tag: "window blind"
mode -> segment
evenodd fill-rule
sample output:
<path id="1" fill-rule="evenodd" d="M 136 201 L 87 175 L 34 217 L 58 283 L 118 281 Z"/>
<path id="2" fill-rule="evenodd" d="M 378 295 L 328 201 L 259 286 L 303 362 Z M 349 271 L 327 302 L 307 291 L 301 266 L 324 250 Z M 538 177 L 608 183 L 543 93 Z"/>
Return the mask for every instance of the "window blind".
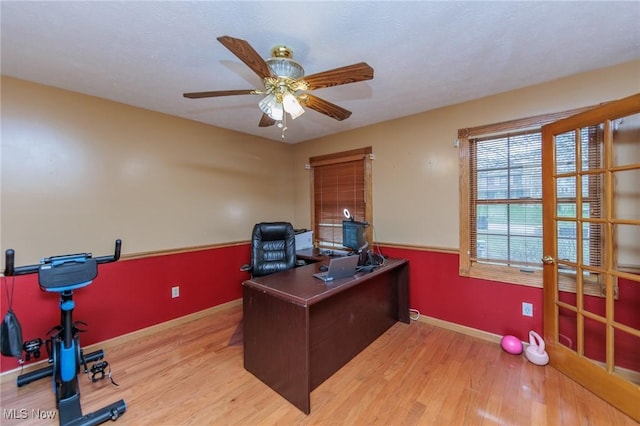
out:
<path id="1" fill-rule="evenodd" d="M 314 238 L 320 247 L 337 248 L 342 248 L 342 221 L 345 220 L 344 210 L 348 209 L 350 213 L 356 220 L 369 221 L 367 206 L 367 156 L 371 149 L 367 149 L 338 154 L 328 157 L 317 157 L 310 160 L 313 172 L 313 222 Z"/>
<path id="2" fill-rule="evenodd" d="M 539 131 L 530 131 L 485 138 L 478 138 L 469 140 L 472 162 L 470 180 L 470 197 L 471 225 L 470 234 L 472 253 L 471 260 L 516 267 L 539 267 L 542 254 L 542 180 L 541 157 L 541 135 Z"/>

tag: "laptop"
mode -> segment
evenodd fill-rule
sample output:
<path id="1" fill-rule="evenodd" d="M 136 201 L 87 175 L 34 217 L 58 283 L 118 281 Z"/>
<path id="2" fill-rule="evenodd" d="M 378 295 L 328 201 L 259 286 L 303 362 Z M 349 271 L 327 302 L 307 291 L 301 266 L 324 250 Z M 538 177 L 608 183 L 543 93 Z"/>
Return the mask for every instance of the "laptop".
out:
<path id="1" fill-rule="evenodd" d="M 359 259 L 359 256 L 355 255 L 346 256 L 331 258 L 327 271 L 313 274 L 313 276 L 326 282 L 339 278 L 349 277 L 355 275 Z"/>

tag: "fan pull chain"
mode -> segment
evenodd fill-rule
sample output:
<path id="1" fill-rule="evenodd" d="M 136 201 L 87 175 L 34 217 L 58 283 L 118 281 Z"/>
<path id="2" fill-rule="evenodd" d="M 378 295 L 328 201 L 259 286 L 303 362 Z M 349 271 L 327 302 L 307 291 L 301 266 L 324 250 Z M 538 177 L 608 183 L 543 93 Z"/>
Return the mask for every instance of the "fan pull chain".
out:
<path id="1" fill-rule="evenodd" d="M 285 131 L 287 130 L 286 121 L 286 113 L 283 113 L 283 117 L 281 121 L 278 123 L 278 127 L 282 129 L 282 132 L 281 137 L 284 142 L 285 138 Z"/>

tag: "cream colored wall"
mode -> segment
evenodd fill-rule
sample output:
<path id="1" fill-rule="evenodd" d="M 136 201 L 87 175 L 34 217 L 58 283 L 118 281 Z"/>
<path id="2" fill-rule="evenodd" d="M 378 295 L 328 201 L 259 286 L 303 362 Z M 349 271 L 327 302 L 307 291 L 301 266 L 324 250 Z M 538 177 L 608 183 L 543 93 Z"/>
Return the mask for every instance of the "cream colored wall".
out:
<path id="1" fill-rule="evenodd" d="M 458 249 L 458 151 L 453 145 L 458 129 L 584 106 L 620 98 L 640 91 L 640 61 L 626 64 L 391 121 L 292 146 L 83 95 L 8 78 L 2 77 L 0 249 L 16 248 L 18 265 L 36 262 L 42 256 L 90 250 L 97 254 L 110 253 L 114 238 L 123 238 L 125 254 L 246 240 L 254 223 L 263 220 L 290 220 L 297 227 L 310 226 L 309 173 L 304 167 L 309 157 L 371 145 L 374 152 L 374 228 L 376 241 Z"/>
<path id="2" fill-rule="evenodd" d="M 2 162 L 0 240 L 2 254 L 8 248 L 16 249 L 16 265 L 35 263 L 40 257 L 91 250 L 96 256 L 112 252 L 114 238 L 122 238 L 124 254 L 248 240 L 254 223 L 263 220 L 293 220 L 293 151 L 290 145 L 238 133 L 93 97 L 3 77 L 2 82 L 2 135 L 1 158 Z"/>
<path id="3" fill-rule="evenodd" d="M 557 112 L 622 98 L 640 91 L 640 60 L 629 63 L 578 75 L 457 105 L 443 108 L 295 145 L 294 169 L 295 179 L 295 220 L 298 227 L 310 225 L 310 209 L 309 172 L 303 168 L 309 157 L 372 145 L 375 158 L 373 165 L 373 203 L 375 241 L 432 247 L 459 249 L 458 174 L 459 154 L 454 145 L 458 129 L 489 124 L 546 113 Z"/>

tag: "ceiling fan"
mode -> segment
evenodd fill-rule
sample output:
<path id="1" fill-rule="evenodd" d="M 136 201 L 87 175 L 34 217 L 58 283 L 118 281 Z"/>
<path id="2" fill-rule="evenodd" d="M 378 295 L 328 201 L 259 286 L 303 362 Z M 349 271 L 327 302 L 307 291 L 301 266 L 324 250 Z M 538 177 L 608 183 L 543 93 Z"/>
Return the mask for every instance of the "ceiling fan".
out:
<path id="1" fill-rule="evenodd" d="M 286 129 L 286 112 L 294 119 L 304 113 L 304 106 L 340 121 L 349 117 L 352 112 L 307 92 L 318 89 L 373 79 L 374 69 L 364 62 L 359 63 L 305 76 L 303 67 L 293 59 L 293 50 L 285 46 L 277 46 L 272 49 L 272 57 L 265 60 L 255 51 L 247 41 L 227 36 L 221 36 L 216 39 L 241 60 L 262 79 L 264 89 L 232 90 L 183 93 L 184 97 L 192 99 L 236 95 L 264 95 L 263 99 L 259 101 L 258 105 L 263 114 L 259 122 L 259 127 L 268 127 L 277 123 L 282 130 L 282 138 Z"/>

